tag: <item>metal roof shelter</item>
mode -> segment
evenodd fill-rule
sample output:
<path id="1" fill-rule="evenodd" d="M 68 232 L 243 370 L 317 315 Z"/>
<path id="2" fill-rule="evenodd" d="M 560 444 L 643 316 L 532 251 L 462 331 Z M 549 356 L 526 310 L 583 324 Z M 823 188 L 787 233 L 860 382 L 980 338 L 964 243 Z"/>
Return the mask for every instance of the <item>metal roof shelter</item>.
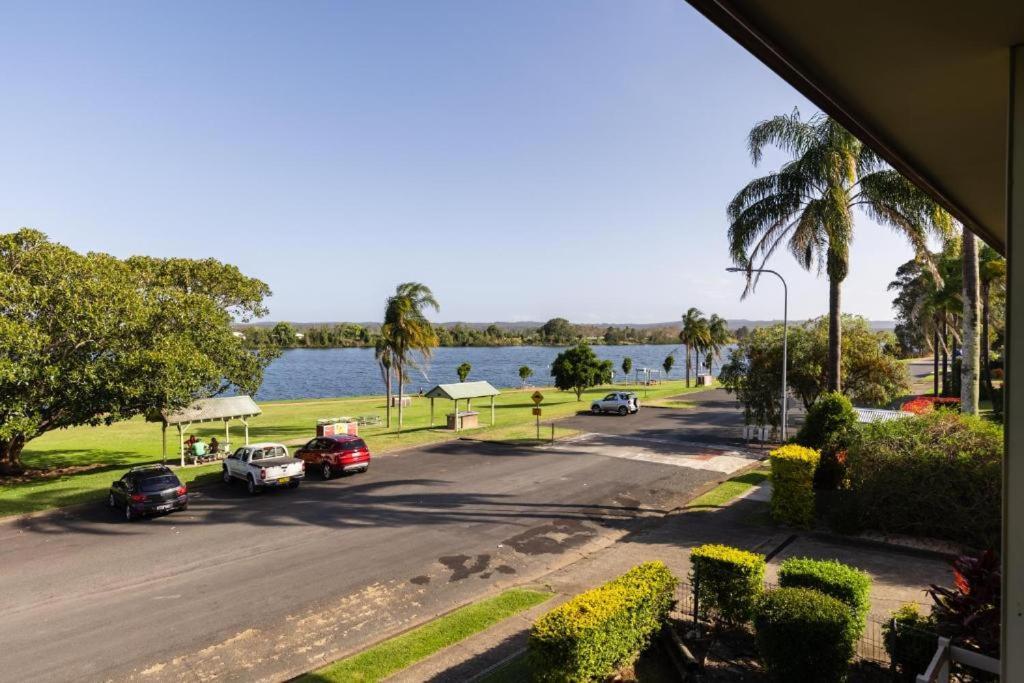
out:
<path id="1" fill-rule="evenodd" d="M 494 397 L 500 394 L 500 391 L 493 387 L 488 381 L 473 381 L 448 384 L 441 384 L 437 385 L 424 394 L 430 399 L 430 425 L 433 426 L 434 420 L 434 398 L 441 398 L 453 401 L 455 413 L 458 414 L 458 400 L 466 400 L 466 408 L 470 409 L 472 398 L 490 397 L 491 415 L 491 425 L 495 424 L 495 404 Z M 456 431 L 458 431 L 458 423 L 456 419 Z"/>
<path id="2" fill-rule="evenodd" d="M 1001 678 L 1005 681 L 1024 680 L 1024 648 L 1011 646 L 1024 642 L 1024 470 L 1024 292 L 1021 286 L 1024 269 L 1024 2 L 1017 0 L 958 1 L 954 0 L 862 0 L 856 3 L 824 3 L 813 0 L 687 0 L 696 9 L 912 180 L 970 228 L 1007 256 L 1008 279 L 1003 497 Z"/>
<path id="3" fill-rule="evenodd" d="M 160 421 L 162 425 L 162 459 L 166 461 L 167 453 L 166 432 L 168 426 L 176 426 L 179 438 L 179 453 L 182 467 L 185 465 L 185 456 L 184 435 L 193 423 L 223 421 L 225 429 L 225 448 L 230 442 L 230 431 L 229 424 L 231 420 L 240 420 L 245 428 L 245 444 L 249 445 L 248 418 L 260 415 L 262 411 L 249 395 L 201 399 L 187 407 L 176 411 L 161 411 L 158 417 L 151 421 Z"/>

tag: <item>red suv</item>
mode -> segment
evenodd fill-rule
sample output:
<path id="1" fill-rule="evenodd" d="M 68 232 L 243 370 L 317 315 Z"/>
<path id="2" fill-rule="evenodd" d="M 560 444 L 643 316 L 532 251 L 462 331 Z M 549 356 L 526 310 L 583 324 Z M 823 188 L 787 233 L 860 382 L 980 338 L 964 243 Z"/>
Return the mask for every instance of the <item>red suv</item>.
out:
<path id="1" fill-rule="evenodd" d="M 344 473 L 365 472 L 369 467 L 371 455 L 364 441 L 360 437 L 349 435 L 334 435 L 336 436 L 318 437 L 313 439 L 295 453 L 295 457 L 304 461 L 307 469 L 319 468 L 323 479 L 329 479 L 336 473 Z"/>

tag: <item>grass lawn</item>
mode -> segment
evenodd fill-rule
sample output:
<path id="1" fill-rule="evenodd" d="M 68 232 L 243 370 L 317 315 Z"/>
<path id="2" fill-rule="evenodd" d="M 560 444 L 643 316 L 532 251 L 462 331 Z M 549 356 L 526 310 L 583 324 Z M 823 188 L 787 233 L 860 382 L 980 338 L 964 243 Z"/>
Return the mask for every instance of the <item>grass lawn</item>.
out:
<path id="1" fill-rule="evenodd" d="M 767 480 L 770 474 L 770 470 L 766 468 L 759 468 L 734 477 L 720 484 L 714 488 L 689 502 L 686 506 L 687 509 L 702 510 L 716 509 L 725 505 L 751 488 Z"/>
<path id="2" fill-rule="evenodd" d="M 524 611 L 549 599 L 553 593 L 519 589 L 511 589 L 495 597 L 463 607 L 408 632 L 385 641 L 369 649 L 299 678 L 300 683 L 357 681 L 362 682 L 379 681 L 410 665 L 516 614 Z"/>
<path id="3" fill-rule="evenodd" d="M 80 427 L 52 432 L 29 443 L 22 457 L 26 467 L 50 470 L 57 468 L 86 468 L 81 471 L 54 471 L 52 476 L 39 477 L 29 481 L 0 485 L 0 516 L 18 514 L 84 502 L 102 500 L 111 482 L 131 466 L 161 461 L 161 431 L 159 425 L 137 418 L 105 427 Z M 260 404 L 264 414 L 249 421 L 251 441 L 303 441 L 314 436 L 316 419 L 344 415 L 385 415 L 384 396 L 269 402 Z M 382 426 L 362 428 L 361 433 L 374 453 L 454 439 L 454 432 L 429 425 L 429 400 L 414 397 L 411 407 L 406 408 L 403 433 L 397 433 L 397 409 L 393 409 L 392 430 Z M 464 431 L 460 435 L 486 439 L 493 432 L 501 440 L 532 439 L 532 389 L 518 390 L 504 390 L 496 400 L 495 425 Z M 586 391 L 579 403 L 573 393 L 544 388 L 543 421 L 566 417 L 589 408 L 590 401 L 607 393 L 612 387 L 601 387 Z M 646 389 L 648 398 L 655 399 L 705 390 L 697 387 L 685 388 L 683 381 L 669 381 Z M 182 469 L 179 474 L 186 483 L 217 477 L 219 463 Z M 195 427 L 190 431 L 208 440 L 212 435 L 223 441 L 223 426 L 217 422 Z M 435 420 L 440 426 L 452 404 L 440 400 L 435 403 Z M 473 404 L 479 410 L 481 422 L 490 422 L 489 399 Z M 168 431 L 169 458 L 176 459 L 177 432 Z M 232 424 L 233 445 L 242 443 L 241 424 Z M 615 390 L 635 390 L 643 397 L 644 387 L 616 385 Z M 550 426 L 542 426 L 542 437 L 550 438 Z"/>

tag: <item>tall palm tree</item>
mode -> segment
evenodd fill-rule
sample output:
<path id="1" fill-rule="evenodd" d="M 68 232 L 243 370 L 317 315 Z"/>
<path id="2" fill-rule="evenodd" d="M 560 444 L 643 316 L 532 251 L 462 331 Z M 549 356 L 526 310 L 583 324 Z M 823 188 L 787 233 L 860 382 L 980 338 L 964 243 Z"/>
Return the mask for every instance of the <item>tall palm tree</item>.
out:
<path id="1" fill-rule="evenodd" d="M 962 343 L 960 397 L 961 413 L 977 415 L 979 406 L 979 378 L 978 367 L 980 363 L 979 276 L 979 260 L 975 235 L 965 227 L 962 236 Z"/>
<path id="2" fill-rule="evenodd" d="M 391 408 L 392 366 L 393 364 L 391 350 L 388 340 L 382 335 L 377 338 L 375 345 L 375 355 L 386 391 L 386 427 L 390 430 L 391 422 Z"/>
<path id="3" fill-rule="evenodd" d="M 382 327 L 382 335 L 387 341 L 398 383 L 398 430 L 401 431 L 403 424 L 403 408 L 404 384 L 408 377 L 408 368 L 419 368 L 419 358 L 427 359 L 431 356 L 433 348 L 438 345 L 438 338 L 432 325 L 426 317 L 424 309 L 431 308 L 439 311 L 439 306 L 429 287 L 420 283 L 409 282 L 397 285 L 395 294 L 388 299 Z"/>
<path id="4" fill-rule="evenodd" d="M 793 157 L 777 171 L 752 181 L 737 193 L 728 207 L 730 251 L 736 265 L 748 268 L 748 284 L 745 296 L 758 281 L 753 269 L 763 266 L 780 246 L 786 246 L 803 268 L 824 270 L 829 280 L 829 331 L 828 390 L 841 391 L 841 285 L 849 271 L 849 249 L 853 235 L 855 207 L 859 207 L 878 222 L 889 225 L 907 237 L 917 254 L 928 260 L 927 241 L 929 234 L 947 235 L 953 220 L 923 193 L 831 118 L 818 114 L 804 121 L 796 111 L 758 123 L 749 133 L 748 146 L 754 165 L 760 164 L 765 149 L 772 145 Z"/>
<path id="5" fill-rule="evenodd" d="M 707 336 L 707 324 L 702 312 L 695 307 L 690 307 L 682 318 L 682 328 L 679 334 L 679 339 L 686 348 L 685 376 L 686 386 L 690 387 L 691 359 L 691 350 L 695 359 L 697 358 L 700 350 L 706 342 Z"/>
<path id="6" fill-rule="evenodd" d="M 731 342 L 732 336 L 727 325 L 727 321 L 716 314 L 712 314 L 706 323 L 707 331 L 707 342 L 706 349 L 707 353 L 706 362 L 709 374 L 713 374 L 713 361 L 721 358 L 721 349 Z"/>
<path id="7" fill-rule="evenodd" d="M 994 249 L 984 244 L 979 254 L 979 284 L 981 303 L 981 346 L 980 351 L 981 379 L 985 386 L 986 394 L 989 400 L 994 400 L 992 389 L 990 361 L 991 345 L 990 329 L 991 325 L 991 299 L 994 288 L 1005 288 L 1006 268 L 1006 261 Z"/>

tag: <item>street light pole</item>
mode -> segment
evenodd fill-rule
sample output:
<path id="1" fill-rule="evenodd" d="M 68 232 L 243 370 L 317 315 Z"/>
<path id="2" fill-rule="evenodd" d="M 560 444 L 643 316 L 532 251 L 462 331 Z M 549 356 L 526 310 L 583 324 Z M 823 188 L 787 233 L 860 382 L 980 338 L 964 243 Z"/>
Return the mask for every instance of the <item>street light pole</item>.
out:
<path id="1" fill-rule="evenodd" d="M 764 268 L 745 268 L 731 267 L 726 269 L 728 272 L 759 273 L 769 273 L 777 276 L 783 285 L 784 295 L 784 324 L 781 395 L 781 436 L 783 442 L 787 439 L 788 412 L 787 407 L 787 376 L 788 354 L 788 286 L 783 277 L 776 271 Z"/>

